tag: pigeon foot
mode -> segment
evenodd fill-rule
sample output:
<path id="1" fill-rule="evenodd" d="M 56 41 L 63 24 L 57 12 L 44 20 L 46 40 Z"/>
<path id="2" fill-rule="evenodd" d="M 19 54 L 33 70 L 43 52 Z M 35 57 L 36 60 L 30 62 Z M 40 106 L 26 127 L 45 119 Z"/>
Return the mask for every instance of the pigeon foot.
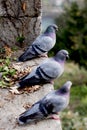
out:
<path id="1" fill-rule="evenodd" d="M 60 120 L 59 116 L 56 114 L 51 115 L 49 118 L 48 116 L 49 119 Z"/>
<path id="2" fill-rule="evenodd" d="M 47 53 L 41 55 L 38 57 L 44 57 L 48 58 L 48 57 Z"/>

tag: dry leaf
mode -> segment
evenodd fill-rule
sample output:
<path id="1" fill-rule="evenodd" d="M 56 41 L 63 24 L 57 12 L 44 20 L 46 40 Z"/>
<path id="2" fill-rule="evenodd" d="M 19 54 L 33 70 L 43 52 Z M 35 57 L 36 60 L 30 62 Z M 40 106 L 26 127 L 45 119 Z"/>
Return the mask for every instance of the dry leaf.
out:
<path id="1" fill-rule="evenodd" d="M 22 106 L 26 109 L 29 109 L 32 105 L 28 103 L 27 103 Z"/>
<path id="2" fill-rule="evenodd" d="M 22 5 L 22 8 L 25 13 L 26 8 L 26 4 L 25 1 Z"/>
<path id="3" fill-rule="evenodd" d="M 12 52 L 11 48 L 7 45 L 4 46 L 5 51 L 5 55 L 11 57 Z"/>

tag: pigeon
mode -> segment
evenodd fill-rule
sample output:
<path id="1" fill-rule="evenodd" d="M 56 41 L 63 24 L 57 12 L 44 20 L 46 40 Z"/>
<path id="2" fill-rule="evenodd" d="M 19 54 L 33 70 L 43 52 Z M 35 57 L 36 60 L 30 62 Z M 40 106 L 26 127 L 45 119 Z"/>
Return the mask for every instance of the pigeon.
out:
<path id="1" fill-rule="evenodd" d="M 25 52 L 18 58 L 18 61 L 24 62 L 25 61 L 30 60 L 34 58 L 36 58 L 42 56 L 46 56 L 47 52 L 53 48 L 56 42 L 56 31 L 58 30 L 58 26 L 54 24 L 53 25 L 49 25 L 44 33 L 38 36 L 35 41 L 30 45 L 32 46 L 29 46 Z"/>
<path id="2" fill-rule="evenodd" d="M 26 111 L 20 115 L 19 114 L 19 118 L 17 120 L 20 125 L 26 124 L 29 123 L 35 122 L 48 118 L 55 119 L 54 114 L 56 114 L 56 115 L 61 111 L 65 109 L 68 105 L 69 104 L 70 90 L 72 83 L 71 81 L 67 81 L 60 89 L 56 90 L 54 90 L 49 93 L 40 100 L 31 106 L 31 108 L 30 108 Z"/>
<path id="3" fill-rule="evenodd" d="M 54 57 L 49 58 L 45 61 L 43 62 L 39 65 L 33 70 L 28 74 L 22 78 L 20 80 L 14 87 L 11 87 L 12 91 L 13 90 L 17 89 L 16 90 L 19 88 L 23 88 L 27 86 L 31 86 L 44 84 L 49 83 L 53 83 L 54 79 L 56 79 L 56 78 L 61 76 L 63 74 L 64 70 L 64 65 L 67 57 L 68 59 L 69 55 L 68 51 L 64 50 L 60 50 Z"/>

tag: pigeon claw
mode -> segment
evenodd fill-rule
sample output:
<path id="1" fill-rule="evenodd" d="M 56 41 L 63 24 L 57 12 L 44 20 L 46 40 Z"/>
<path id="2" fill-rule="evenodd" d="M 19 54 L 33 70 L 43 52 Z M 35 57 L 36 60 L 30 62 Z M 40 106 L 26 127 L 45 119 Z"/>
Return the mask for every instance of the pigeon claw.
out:
<path id="1" fill-rule="evenodd" d="M 47 53 L 43 53 L 45 54 L 39 55 L 39 57 L 43 57 L 48 58 L 48 57 Z"/>
<path id="2" fill-rule="evenodd" d="M 60 120 L 59 116 L 56 114 L 54 114 L 50 116 L 49 119 Z"/>

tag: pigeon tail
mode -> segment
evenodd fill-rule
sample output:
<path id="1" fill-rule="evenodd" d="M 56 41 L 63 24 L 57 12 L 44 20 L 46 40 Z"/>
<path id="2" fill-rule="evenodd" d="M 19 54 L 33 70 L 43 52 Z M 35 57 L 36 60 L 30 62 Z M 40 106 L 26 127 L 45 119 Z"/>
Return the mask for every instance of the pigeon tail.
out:
<path id="1" fill-rule="evenodd" d="M 30 53 L 31 54 L 27 54 L 26 52 L 22 54 L 18 59 L 19 63 L 20 61 L 23 62 L 29 60 L 30 60 L 36 57 L 36 56 Z"/>
<path id="2" fill-rule="evenodd" d="M 45 81 L 41 80 L 42 79 L 35 77 L 37 76 L 32 76 L 31 78 L 27 79 L 24 78 L 24 80 L 19 81 L 19 88 L 22 88 L 26 86 L 31 86 L 43 84 Z"/>
<path id="3" fill-rule="evenodd" d="M 43 114 L 40 110 L 39 107 L 39 102 L 36 103 L 29 109 L 20 115 L 18 119 L 17 118 L 17 122 L 21 125 L 34 122 L 38 121 L 42 119 L 44 119 L 44 115 Z"/>

